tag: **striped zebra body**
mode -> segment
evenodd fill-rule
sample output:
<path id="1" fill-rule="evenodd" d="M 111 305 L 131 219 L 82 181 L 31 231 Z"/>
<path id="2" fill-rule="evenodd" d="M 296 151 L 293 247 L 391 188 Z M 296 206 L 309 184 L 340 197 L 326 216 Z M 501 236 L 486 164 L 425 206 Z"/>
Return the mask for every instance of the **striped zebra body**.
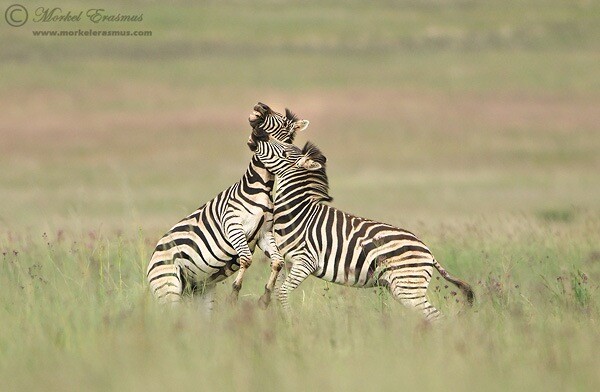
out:
<path id="1" fill-rule="evenodd" d="M 161 302 L 179 302 L 184 292 L 199 294 L 207 303 L 207 308 L 211 309 L 214 285 L 240 270 L 233 284 L 232 299 L 236 299 L 242 284 L 244 271 L 250 266 L 254 249 L 257 244 L 271 260 L 272 270 L 262 301 L 268 303 L 273 286 L 283 260 L 276 246 L 272 231 L 273 191 L 274 177 L 255 155 L 242 179 L 221 193 L 172 227 L 158 242 L 147 269 L 147 276 L 152 293 Z M 268 106 L 259 103 L 250 119 L 250 123 L 264 132 L 285 141 L 292 141 L 296 131 L 305 129 L 308 125 L 307 120 L 298 120 L 288 111 L 285 116 L 272 111 Z"/>
<path id="2" fill-rule="evenodd" d="M 277 246 L 281 253 L 293 263 L 290 271 L 279 291 L 279 298 L 284 308 L 289 310 L 288 296 L 309 274 L 334 283 L 357 287 L 371 287 L 377 285 L 386 286 L 395 298 L 406 306 L 421 311 L 426 319 L 433 321 L 440 317 L 440 312 L 428 302 L 426 292 L 435 267 L 444 278 L 456 284 L 466 295 L 470 304 L 474 295 L 468 284 L 449 275 L 434 258 L 426 245 L 410 232 L 387 224 L 350 215 L 324 203 L 332 200 L 328 193 L 328 181 L 325 169 L 325 158 L 315 146 L 308 143 L 303 150 L 291 145 L 279 142 L 255 130 L 252 135 L 258 142 L 256 154 L 270 171 L 278 176 L 278 187 L 275 193 L 274 226 L 274 235 Z"/>
<path id="3" fill-rule="evenodd" d="M 281 254 L 300 259 L 307 253 L 313 261 L 312 275 L 331 282 L 348 286 L 369 287 L 380 284 L 379 279 L 384 272 L 381 267 L 387 261 L 400 259 L 416 274 L 430 276 L 433 266 L 431 252 L 413 233 L 389 225 L 354 216 L 327 205 L 319 204 L 307 207 L 306 212 L 312 219 L 302 219 L 290 225 L 284 211 L 276 215 L 274 229 L 275 239 Z"/>
<path id="4" fill-rule="evenodd" d="M 273 186 L 273 177 L 256 158 L 253 158 L 242 180 L 227 189 L 175 225 L 159 240 L 148 267 L 147 274 L 152 291 L 159 300 L 179 301 L 182 293 L 186 288 L 199 293 L 230 276 L 240 268 L 240 257 L 251 258 L 258 238 L 263 239 L 272 226 L 272 202 L 270 192 Z M 239 225 L 239 230 L 234 230 L 232 235 L 228 236 L 227 225 Z M 236 248 L 244 248 L 244 242 L 247 247 L 246 251 L 237 252 Z"/>

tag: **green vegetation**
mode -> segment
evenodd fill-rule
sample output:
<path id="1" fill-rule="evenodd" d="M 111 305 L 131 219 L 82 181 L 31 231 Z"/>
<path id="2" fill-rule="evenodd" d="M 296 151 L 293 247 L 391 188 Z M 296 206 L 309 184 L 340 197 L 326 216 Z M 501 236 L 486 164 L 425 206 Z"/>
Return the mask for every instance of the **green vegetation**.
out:
<path id="1" fill-rule="evenodd" d="M 64 2 L 63 10 L 102 7 L 115 12 L 144 12 L 144 22 L 134 26 L 91 26 L 87 24 L 10 27 L 0 22 L 0 316 L 0 390 L 233 390 L 363 390 L 367 389 L 554 390 L 599 390 L 600 230 L 600 8 L 595 1 L 489 1 L 344 2 L 340 1 L 264 2 L 213 2 L 167 5 L 157 2 Z M 343 210 L 392 223 L 418 233 L 449 271 L 473 284 L 478 298 L 472 311 L 465 308 L 455 288 L 433 278 L 430 299 L 447 315 L 445 324 L 431 329 L 380 290 L 348 289 L 309 278 L 292 296 L 296 318 L 287 324 L 275 306 L 264 312 L 255 306 L 269 271 L 264 256 L 257 254 L 236 307 L 226 304 L 230 281 L 219 286 L 215 316 L 208 321 L 192 301 L 179 309 L 161 309 L 149 298 L 143 273 L 156 240 L 175 222 L 240 177 L 249 159 L 247 116 L 258 99 L 281 109 L 287 105 L 312 124 L 298 141 L 314 140 L 327 156 L 334 204 Z M 151 38 L 32 37 L 36 28 L 131 28 L 154 31 Z"/>

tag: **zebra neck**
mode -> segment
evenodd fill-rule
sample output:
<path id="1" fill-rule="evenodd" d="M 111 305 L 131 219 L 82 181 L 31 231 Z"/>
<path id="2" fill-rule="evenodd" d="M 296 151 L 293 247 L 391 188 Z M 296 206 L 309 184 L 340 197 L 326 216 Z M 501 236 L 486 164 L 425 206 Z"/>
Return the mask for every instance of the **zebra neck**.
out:
<path id="1" fill-rule="evenodd" d="M 275 209 L 278 206 L 289 206 L 306 203 L 313 203 L 328 202 L 334 199 L 329 196 L 327 179 L 325 175 L 317 172 L 311 173 L 302 173 L 296 174 L 288 172 L 277 176 L 277 185 L 275 189 Z"/>
<path id="2" fill-rule="evenodd" d="M 313 203 L 319 200 L 318 193 L 307 186 L 306 182 L 299 178 L 293 178 L 277 176 L 277 184 L 275 190 L 275 200 L 274 198 L 275 209 L 279 209 L 280 211 L 289 209 L 297 206 L 301 204 Z"/>
<path id="3" fill-rule="evenodd" d="M 260 187 L 271 194 L 273 188 L 274 182 L 274 175 L 269 172 L 265 167 L 263 163 L 255 156 L 253 156 L 251 161 L 246 172 L 242 178 L 242 185 L 246 185 L 253 188 Z"/>

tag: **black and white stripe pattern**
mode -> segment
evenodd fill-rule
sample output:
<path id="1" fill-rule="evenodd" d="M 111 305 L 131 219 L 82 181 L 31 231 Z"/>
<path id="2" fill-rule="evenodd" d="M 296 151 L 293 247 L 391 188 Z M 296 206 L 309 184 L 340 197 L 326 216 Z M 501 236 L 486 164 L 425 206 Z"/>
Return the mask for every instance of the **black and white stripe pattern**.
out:
<path id="1" fill-rule="evenodd" d="M 272 232 L 272 212 L 273 208 L 272 191 L 275 177 L 265 168 L 263 163 L 254 155 L 243 178 L 173 226 L 158 242 L 147 269 L 147 276 L 152 293 L 160 302 L 179 302 L 184 292 L 195 293 L 205 300 L 209 310 L 212 306 L 213 285 L 240 270 L 233 284 L 232 298 L 236 299 L 241 286 L 245 269 L 250 266 L 254 249 L 257 244 L 272 261 L 272 273 L 264 296 L 260 299 L 267 304 L 278 272 L 281 267 L 283 260 L 276 246 Z M 286 116 L 273 111 L 266 105 L 259 102 L 249 120 L 253 126 L 274 137 L 285 142 L 292 142 L 296 132 L 305 129 L 309 121 L 296 119 L 286 108 Z"/>
<path id="2" fill-rule="evenodd" d="M 254 108 L 254 113 L 250 116 L 249 121 L 253 129 L 268 134 L 275 139 L 287 143 L 292 143 L 295 137 L 296 131 L 300 131 L 306 129 L 309 124 L 309 120 L 301 120 L 292 112 L 286 108 L 285 115 L 275 112 L 265 104 L 259 102 Z M 248 143 L 253 141 L 251 136 Z"/>
<path id="3" fill-rule="evenodd" d="M 394 297 L 406 306 L 420 310 L 428 321 L 440 318 L 440 312 L 432 306 L 425 295 L 435 267 L 444 278 L 457 285 L 466 296 L 469 303 L 473 302 L 473 292 L 468 284 L 449 275 L 434 258 L 427 246 L 412 233 L 391 225 L 353 216 L 323 203 L 331 200 L 325 166 L 326 159 L 316 146 L 307 143 L 303 150 L 292 145 L 280 143 L 255 129 L 252 136 L 257 142 L 256 155 L 278 179 L 278 187 L 275 192 L 274 227 L 275 240 L 281 254 L 292 261 L 291 269 L 279 291 L 279 298 L 284 308 L 289 310 L 288 294 L 310 275 L 335 283 L 357 287 L 386 286 Z"/>

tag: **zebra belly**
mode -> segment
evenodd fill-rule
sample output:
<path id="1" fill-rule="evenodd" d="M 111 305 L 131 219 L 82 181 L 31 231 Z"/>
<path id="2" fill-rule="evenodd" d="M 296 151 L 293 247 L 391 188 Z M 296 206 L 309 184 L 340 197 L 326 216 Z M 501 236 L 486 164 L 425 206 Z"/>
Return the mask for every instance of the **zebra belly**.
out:
<path id="1" fill-rule="evenodd" d="M 231 253 L 226 253 L 221 250 L 213 249 L 209 250 L 202 244 L 181 243 L 177 244 L 170 242 L 173 246 L 165 250 L 157 250 L 153 255 L 152 260 L 149 266 L 149 274 L 163 265 L 172 264 L 178 265 L 188 281 L 198 283 L 217 282 L 226 278 L 236 271 L 239 267 L 237 255 L 234 254 L 233 248 Z"/>
<path id="2" fill-rule="evenodd" d="M 165 264 L 177 264 L 188 281 L 200 284 L 222 280 L 231 275 L 238 268 L 236 252 L 226 239 L 218 227 L 207 227 L 202 224 L 201 211 L 197 221 L 195 217 L 183 220 L 170 230 L 158 243 L 148 269 L 148 277 L 152 278 L 153 270 Z"/>
<path id="3" fill-rule="evenodd" d="M 149 266 L 149 279 L 154 267 L 166 264 L 177 264 L 185 277 L 186 281 L 196 285 L 209 284 L 214 284 L 223 280 L 235 273 L 239 268 L 239 261 L 237 253 L 225 236 L 220 226 L 207 227 L 203 223 L 203 214 L 207 211 L 203 210 L 187 219 L 182 220 L 174 227 L 159 241 Z M 262 232 L 261 229 L 264 224 L 263 213 L 242 216 L 243 228 L 247 238 L 250 237 L 248 245 L 252 253 Z"/>
<path id="4" fill-rule="evenodd" d="M 339 233 L 333 232 L 328 236 L 328 241 L 324 241 L 317 251 L 318 267 L 314 275 L 320 278 L 342 285 L 360 287 L 371 287 L 377 284 L 379 266 L 394 260 L 394 264 L 402 264 L 397 268 L 411 268 L 414 260 L 420 260 L 426 265 L 431 265 L 430 261 L 423 261 L 432 258 L 428 248 L 411 234 L 388 225 L 373 223 L 370 230 L 348 230 L 346 236 L 340 236 Z M 419 268 L 421 263 L 417 263 Z"/>
<path id="5" fill-rule="evenodd" d="M 354 287 L 371 287 L 375 285 L 375 281 L 373 278 L 371 263 L 365 263 L 359 270 L 357 275 L 357 270 L 356 263 L 351 261 L 350 266 L 346 270 L 344 260 L 329 260 L 326 264 L 324 258 L 319 262 L 319 266 L 313 275 L 321 279 L 337 284 Z"/>

